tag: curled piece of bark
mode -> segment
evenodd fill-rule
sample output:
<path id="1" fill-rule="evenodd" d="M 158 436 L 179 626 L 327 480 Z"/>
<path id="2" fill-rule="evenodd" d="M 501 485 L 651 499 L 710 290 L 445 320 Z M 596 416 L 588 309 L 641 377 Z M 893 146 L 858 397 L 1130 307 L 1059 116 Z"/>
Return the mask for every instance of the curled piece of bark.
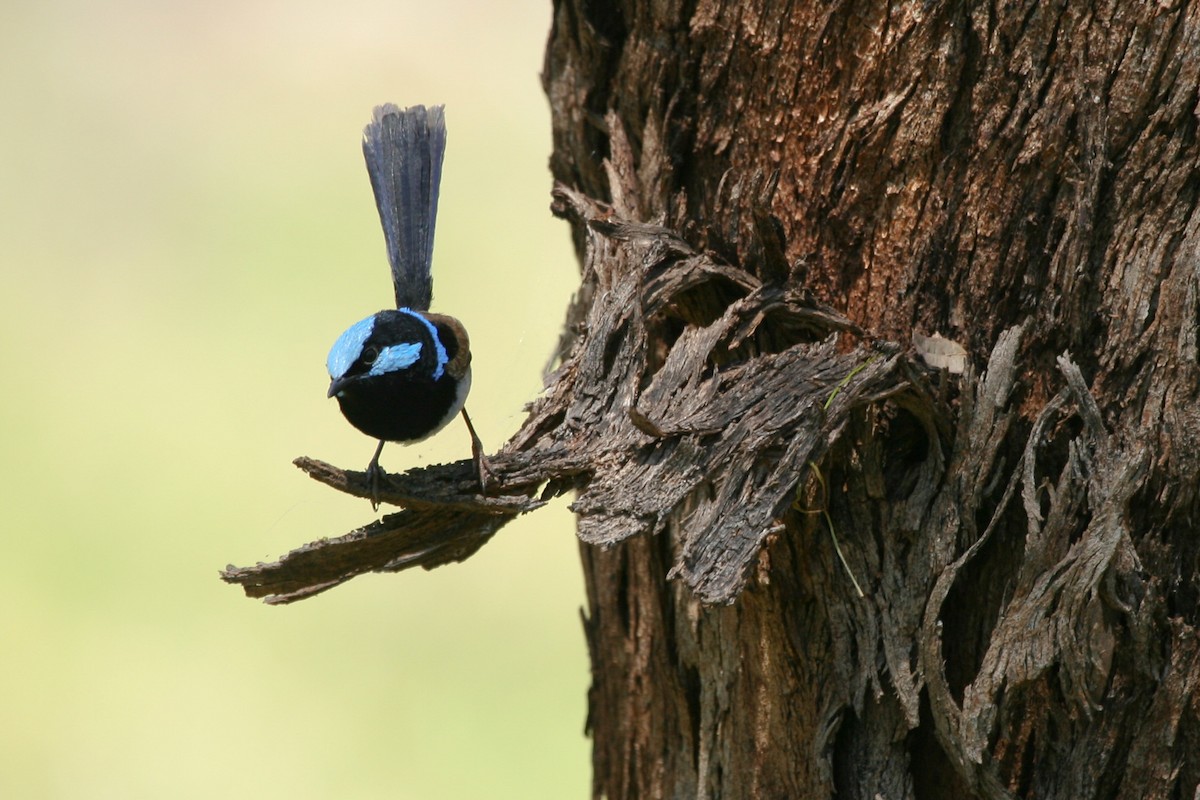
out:
<path id="1" fill-rule="evenodd" d="M 418 566 L 427 569 L 466 559 L 484 545 L 499 528 L 520 513 L 539 507 L 545 503 L 530 496 L 482 497 L 471 491 L 473 467 L 469 460 L 411 471 L 400 476 L 389 476 L 379 499 L 407 507 L 337 538 L 322 539 L 293 550 L 278 561 L 247 567 L 228 566 L 222 573 L 223 580 L 242 586 L 248 597 L 263 598 L 268 604 L 285 604 L 313 596 L 366 572 L 395 572 Z M 316 480 L 347 493 L 367 499 L 371 490 L 363 472 L 346 472 L 323 462 L 302 458 L 295 463 Z"/>

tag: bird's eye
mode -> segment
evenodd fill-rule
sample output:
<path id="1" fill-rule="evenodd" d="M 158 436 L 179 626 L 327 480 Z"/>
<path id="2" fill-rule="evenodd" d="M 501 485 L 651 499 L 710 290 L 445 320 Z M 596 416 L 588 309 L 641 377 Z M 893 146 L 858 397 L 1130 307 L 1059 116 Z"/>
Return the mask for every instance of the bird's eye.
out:
<path id="1" fill-rule="evenodd" d="M 379 350 L 374 347 L 367 347 L 363 349 L 360 359 L 363 364 L 368 365 L 373 364 L 378 356 Z"/>

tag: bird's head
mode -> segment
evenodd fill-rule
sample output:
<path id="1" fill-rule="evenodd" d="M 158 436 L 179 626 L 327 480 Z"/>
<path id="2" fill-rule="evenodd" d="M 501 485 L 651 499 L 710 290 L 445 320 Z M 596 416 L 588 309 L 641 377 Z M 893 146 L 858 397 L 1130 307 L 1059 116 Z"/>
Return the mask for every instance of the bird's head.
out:
<path id="1" fill-rule="evenodd" d="M 329 397 L 340 396 L 351 387 L 375 383 L 377 379 L 405 378 L 405 382 L 430 383 L 440 381 L 445 376 L 455 379 L 462 377 L 470 363 L 469 348 L 465 331 L 457 320 L 443 315 L 426 315 L 407 309 L 381 311 L 354 324 L 340 335 L 329 352 L 326 364 L 331 381 L 328 392 Z"/>

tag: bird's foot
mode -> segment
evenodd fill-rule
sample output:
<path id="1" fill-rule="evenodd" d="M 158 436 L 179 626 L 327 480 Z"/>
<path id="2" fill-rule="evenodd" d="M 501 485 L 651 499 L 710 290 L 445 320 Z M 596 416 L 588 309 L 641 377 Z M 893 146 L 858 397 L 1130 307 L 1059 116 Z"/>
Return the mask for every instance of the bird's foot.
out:
<path id="1" fill-rule="evenodd" d="M 488 493 L 493 481 L 491 472 L 481 448 L 477 451 L 473 448 L 473 461 L 479 484 L 481 494 L 486 496 Z"/>
<path id="2" fill-rule="evenodd" d="M 487 465 L 482 443 L 476 432 L 464 406 L 462 410 L 462 415 L 467 426 L 471 439 L 472 458 L 481 494 L 487 495 L 492 482 L 492 474 Z"/>
<path id="3" fill-rule="evenodd" d="M 380 441 L 373 457 L 366 469 L 365 474 L 369 489 L 369 498 L 372 504 L 373 510 L 378 510 L 380 503 L 379 496 L 386 474 L 378 461 L 385 441 Z"/>
<path id="4" fill-rule="evenodd" d="M 380 503 L 379 496 L 386 473 L 374 460 L 366 469 L 366 478 L 369 488 L 370 493 L 369 498 L 371 502 L 373 510 L 378 510 Z"/>

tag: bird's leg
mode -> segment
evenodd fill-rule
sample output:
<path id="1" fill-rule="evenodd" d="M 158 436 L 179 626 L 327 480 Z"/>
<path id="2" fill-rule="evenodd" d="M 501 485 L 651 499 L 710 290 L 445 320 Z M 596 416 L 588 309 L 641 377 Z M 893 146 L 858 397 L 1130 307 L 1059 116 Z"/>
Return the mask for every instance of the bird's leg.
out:
<path id="1" fill-rule="evenodd" d="M 365 475 L 370 488 L 370 497 L 374 511 L 379 508 L 379 491 L 381 487 L 381 483 L 385 475 L 384 471 L 379 464 L 380 455 L 386 440 L 380 440 L 373 457 L 366 470 Z"/>
<path id="2" fill-rule="evenodd" d="M 471 450 L 481 493 L 486 495 L 490 481 L 490 473 L 484 455 L 483 446 L 475 430 L 464 405 L 462 409 L 462 415 L 466 424 L 472 440 Z"/>

